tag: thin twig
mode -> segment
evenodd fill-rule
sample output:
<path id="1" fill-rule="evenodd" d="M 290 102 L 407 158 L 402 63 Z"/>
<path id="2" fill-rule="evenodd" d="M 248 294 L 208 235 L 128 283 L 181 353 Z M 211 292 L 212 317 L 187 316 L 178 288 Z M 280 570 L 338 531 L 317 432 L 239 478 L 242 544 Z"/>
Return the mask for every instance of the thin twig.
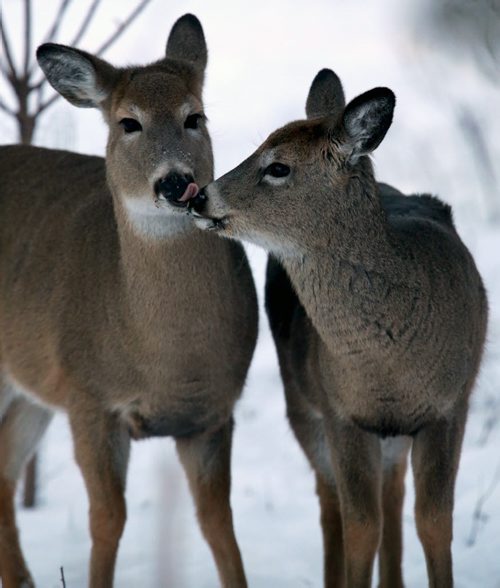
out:
<path id="1" fill-rule="evenodd" d="M 0 97 L 0 109 L 12 116 L 15 116 L 15 112 L 4 103 Z"/>
<path id="2" fill-rule="evenodd" d="M 62 586 L 64 588 L 66 588 L 66 584 L 64 574 L 64 570 L 62 566 L 61 565 L 60 570 Z"/>
<path id="3" fill-rule="evenodd" d="M 8 67 L 9 67 L 8 74 L 9 79 L 14 79 L 17 77 L 16 70 L 12 56 L 10 46 L 10 42 L 7 35 L 4 25 L 2 13 L 0 11 L 0 35 L 2 44 L 7 61 Z"/>
<path id="4" fill-rule="evenodd" d="M 90 24 L 96 10 L 100 4 L 101 0 L 93 0 L 92 4 L 91 4 L 85 17 L 78 31 L 70 44 L 73 46 L 78 44 L 81 39 L 85 33 L 87 29 Z"/>
<path id="5" fill-rule="evenodd" d="M 57 12 L 52 26 L 43 39 L 40 44 L 42 44 L 51 41 L 51 42 L 55 41 L 60 27 L 62 23 L 64 15 L 72 0 L 62 0 L 59 8 Z M 42 77 L 39 81 L 32 85 L 30 87 L 29 91 L 37 90 L 47 81 L 45 77 Z M 33 64 L 31 68 L 29 73 L 29 77 L 31 77 L 35 70 L 35 64 Z"/>
<path id="6" fill-rule="evenodd" d="M 4 64 L 2 59 L 0 59 L 0 73 L 4 76 L 6 80 L 10 82 L 9 74 L 7 68 Z"/>
<path id="7" fill-rule="evenodd" d="M 59 8 L 57 12 L 52 26 L 45 36 L 42 42 L 43 43 L 50 41 L 55 41 L 60 27 L 62 23 L 64 15 L 72 0 L 62 0 Z"/>
<path id="8" fill-rule="evenodd" d="M 112 35 L 104 43 L 95 53 L 98 56 L 103 54 L 123 33 L 128 27 L 135 18 L 144 10 L 147 5 L 152 0 L 142 0 L 139 4 L 122 23 Z"/>
<path id="9" fill-rule="evenodd" d="M 90 24 L 96 10 L 101 1 L 102 0 L 93 0 L 81 25 L 74 38 L 70 43 L 70 45 L 77 45 L 85 33 Z M 47 81 L 45 77 L 44 77 L 31 86 L 31 91 L 38 91 Z M 63 0 L 60 10 L 56 18 L 59 20 L 66 9 L 68 4 L 72 0 Z M 54 26 L 50 32 L 51 33 L 57 32 L 57 27 Z M 39 95 L 39 105 L 41 100 L 41 95 Z"/>
<path id="10" fill-rule="evenodd" d="M 25 79 L 27 79 L 29 74 L 30 59 L 31 53 L 31 43 L 32 23 L 32 19 L 31 0 L 25 0 L 24 5 L 25 7 L 24 12 L 25 26 L 24 30 L 25 42 L 24 64 L 23 73 Z"/>
<path id="11" fill-rule="evenodd" d="M 52 105 L 59 97 L 60 99 L 60 94 L 56 93 L 54 93 L 48 100 L 40 104 L 36 110 L 34 116 L 36 117 L 42 112 Z"/>
<path id="12" fill-rule="evenodd" d="M 489 499 L 500 481 L 500 462 L 497 466 L 495 473 L 487 490 L 478 498 L 472 517 L 472 523 L 470 532 L 465 544 L 469 547 L 475 546 L 480 527 L 487 519 L 487 516 L 483 513 L 483 509 L 487 500 Z"/>

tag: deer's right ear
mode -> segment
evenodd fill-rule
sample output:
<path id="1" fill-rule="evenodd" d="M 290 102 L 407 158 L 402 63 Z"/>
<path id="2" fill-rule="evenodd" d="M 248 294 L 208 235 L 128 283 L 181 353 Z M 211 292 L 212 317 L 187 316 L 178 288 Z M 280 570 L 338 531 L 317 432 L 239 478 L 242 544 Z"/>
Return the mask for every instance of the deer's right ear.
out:
<path id="1" fill-rule="evenodd" d="M 322 69 L 315 77 L 310 88 L 306 104 L 306 114 L 308 119 L 323 117 L 338 117 L 345 107 L 345 100 L 343 88 L 339 78 L 331 69 Z"/>
<path id="2" fill-rule="evenodd" d="M 202 27 L 200 22 L 193 14 L 186 14 L 178 19 L 172 28 L 167 42 L 166 53 L 166 58 L 177 59 L 187 61 L 194 65 L 203 74 L 207 64 L 208 54 L 207 47 Z"/>
<path id="3" fill-rule="evenodd" d="M 82 107 L 99 107 L 104 100 L 108 97 L 118 76 L 118 70 L 106 62 L 85 52 L 65 46 L 51 43 L 46 43 L 39 47 L 36 54 L 38 62 L 49 82 L 55 90 L 75 106 Z"/>

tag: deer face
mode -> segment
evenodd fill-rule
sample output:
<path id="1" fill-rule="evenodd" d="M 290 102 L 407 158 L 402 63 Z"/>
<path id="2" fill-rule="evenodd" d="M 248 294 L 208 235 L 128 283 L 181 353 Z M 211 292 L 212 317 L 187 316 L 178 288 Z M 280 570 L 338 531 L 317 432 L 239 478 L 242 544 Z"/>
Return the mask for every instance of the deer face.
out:
<path id="1" fill-rule="evenodd" d="M 184 201 L 197 195 L 199 184 L 209 183 L 213 176 L 213 156 L 202 103 L 202 89 L 207 50 L 201 26 L 195 17 L 187 14 L 175 23 L 168 40 L 165 58 L 149 66 L 117 69 L 96 57 L 75 49 L 51 44 L 42 45 L 37 52 L 38 61 L 54 88 L 76 106 L 100 108 L 109 127 L 106 155 L 107 177 L 114 196 L 134 227 L 152 237 L 173 232 L 186 225 Z"/>
<path id="2" fill-rule="evenodd" d="M 348 185 L 371 168 L 365 156 L 378 146 L 391 124 L 395 98 L 390 90 L 383 88 L 374 89 L 358 97 L 345 107 L 342 87 L 336 75 L 328 70 L 322 70 L 314 81 L 309 94 L 306 110 L 310 119 L 291 123 L 273 133 L 256 152 L 236 168 L 204 189 L 191 205 L 198 228 L 216 231 L 225 236 L 251 241 L 279 255 L 293 255 L 311 247 L 328 246 L 328 237 L 331 231 L 341 230 L 355 212 L 348 196 Z"/>

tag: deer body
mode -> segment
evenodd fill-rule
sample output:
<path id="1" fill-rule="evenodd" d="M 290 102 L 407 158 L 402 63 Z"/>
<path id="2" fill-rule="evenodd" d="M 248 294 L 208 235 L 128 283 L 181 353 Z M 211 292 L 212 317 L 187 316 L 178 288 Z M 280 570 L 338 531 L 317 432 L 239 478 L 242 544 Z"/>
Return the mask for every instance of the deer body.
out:
<path id="1" fill-rule="evenodd" d="M 205 353 L 207 346 L 214 345 L 223 356 L 234 349 L 250 316 L 244 303 L 240 309 L 231 298 L 244 301 L 251 285 L 246 261 L 241 250 L 212 236 L 191 230 L 165 242 L 146 244 L 129 229 L 120 233 L 116 223 L 111 195 L 106 187 L 104 159 L 22 146 L 0 148 L 0 165 L 6 195 L 12 195 L 22 181 L 24 194 L 37 195 L 20 208 L 18 199 L 8 197 L 2 204 L 2 219 L 10 221 L 2 229 L 2 249 L 11 252 L 2 265 L 4 291 L 2 306 L 3 371 L 28 390 L 33 390 L 47 404 L 64 408 L 80 398 L 72 398 L 73 388 L 57 385 L 62 379 L 71 379 L 80 396 L 82 388 L 107 391 L 100 401 L 107 410 L 124 411 L 135 408 L 144 419 L 157 418 L 159 424 L 170 415 L 178 415 L 181 420 L 196 417 L 191 427 L 201 430 L 229 418 L 234 400 L 230 393 L 241 376 L 242 365 L 249 360 L 244 356 L 241 361 L 213 362 Z M 95 199 L 79 193 L 76 187 L 92 184 L 95 189 Z M 207 256 L 208 250 L 218 265 L 188 266 Z M 51 190 L 38 196 L 36 186 L 40 183 L 51 186 Z M 28 240 L 24 235 L 26 226 L 33 227 Z M 50 211 L 50 217 L 43 223 L 38 222 Z M 204 309 L 203 318 L 197 318 L 200 307 Z M 173 430 L 157 434 L 175 434 Z"/>
<path id="2" fill-rule="evenodd" d="M 124 489 L 130 438 L 173 435 L 190 484 L 202 529 L 214 555 L 223 586 L 246 586 L 241 559 L 233 531 L 229 502 L 232 411 L 242 389 L 255 344 L 257 325 L 256 295 L 246 255 L 240 246 L 197 231 L 183 211 L 172 210 L 166 204 L 213 177 L 211 143 L 201 120 L 201 85 L 207 50 L 198 20 L 188 14 L 177 22 L 170 35 L 166 59 L 150 66 L 121 72 L 89 55 L 59 46 L 42 46 L 38 57 L 52 84 L 72 102 L 97 101 L 110 127 L 106 159 L 38 148 L 18 146 L 0 148 L 0 370 L 3 420 L 0 429 L 0 570 L 5 587 L 33 585 L 19 549 L 12 499 L 16 480 L 56 407 L 68 411 L 75 445 L 75 455 L 84 476 L 90 502 L 90 527 L 93 543 L 89 580 L 91 587 L 112 586 L 115 556 L 125 519 Z M 81 73 L 72 78 L 73 67 Z M 87 79 L 88 69 L 96 79 Z"/>
<path id="3" fill-rule="evenodd" d="M 397 219 L 397 224 L 376 227 L 370 215 L 370 228 L 360 223 L 352 234 L 353 240 L 346 248 L 351 254 L 345 259 L 326 254 L 283 258 L 283 262 L 323 344 L 318 349 L 319 372 L 331 403 L 339 417 L 354 420 L 363 428 L 383 435 L 414 434 L 429 420 L 449 417 L 457 401 L 457 388 L 464 394 L 470 387 L 471 366 L 478 365 L 477 341 L 481 336 L 480 325 L 468 325 L 463 316 L 473 316 L 482 294 L 481 284 L 470 255 L 459 241 L 451 224 L 438 224 L 425 218 Z M 370 229 L 388 237 L 372 251 L 367 251 L 366 239 Z M 448 310 L 455 305 L 451 298 L 461 299 L 452 315 Z M 431 298 L 432 290 L 443 294 Z M 337 251 L 336 243 L 332 243 L 332 251 Z M 446 369 L 441 368 L 445 355 Z M 415 353 L 421 361 L 415 362 Z"/>
<path id="4" fill-rule="evenodd" d="M 190 204 L 198 226 L 232 238 L 248 240 L 264 246 L 275 258 L 269 261 L 265 300 L 278 352 L 291 426 L 316 472 L 325 550 L 325 586 L 371 587 L 373 561 L 380 548 L 380 586 L 401 586 L 401 515 L 407 454 L 411 443 L 416 492 L 415 512 L 417 528 L 426 556 L 430 587 L 452 587 L 451 551 L 453 494 L 469 398 L 479 367 L 485 337 L 487 310 L 485 291 L 472 258 L 454 228 L 449 207 L 429 195 L 405 197 L 387 186 L 377 186 L 368 154 L 380 144 L 391 123 L 395 99 L 391 91 L 380 87 L 360 96 L 346 106 L 341 83 L 332 71 L 322 70 L 312 84 L 306 107 L 309 120 L 291 123 L 271 135 L 259 149 L 242 164 L 206 188 Z"/>

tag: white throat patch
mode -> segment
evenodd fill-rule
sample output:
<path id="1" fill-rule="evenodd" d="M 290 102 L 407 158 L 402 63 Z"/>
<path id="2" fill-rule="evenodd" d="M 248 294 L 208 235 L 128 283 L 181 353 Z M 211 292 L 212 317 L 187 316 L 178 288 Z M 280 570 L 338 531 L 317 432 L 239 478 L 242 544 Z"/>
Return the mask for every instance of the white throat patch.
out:
<path id="1" fill-rule="evenodd" d="M 127 218 L 132 228 L 139 236 L 151 239 L 165 239 L 193 229 L 193 224 L 187 213 L 184 209 L 175 209 L 165 202 L 160 201 L 156 204 L 150 194 L 145 196 L 125 197 L 122 200 Z"/>

